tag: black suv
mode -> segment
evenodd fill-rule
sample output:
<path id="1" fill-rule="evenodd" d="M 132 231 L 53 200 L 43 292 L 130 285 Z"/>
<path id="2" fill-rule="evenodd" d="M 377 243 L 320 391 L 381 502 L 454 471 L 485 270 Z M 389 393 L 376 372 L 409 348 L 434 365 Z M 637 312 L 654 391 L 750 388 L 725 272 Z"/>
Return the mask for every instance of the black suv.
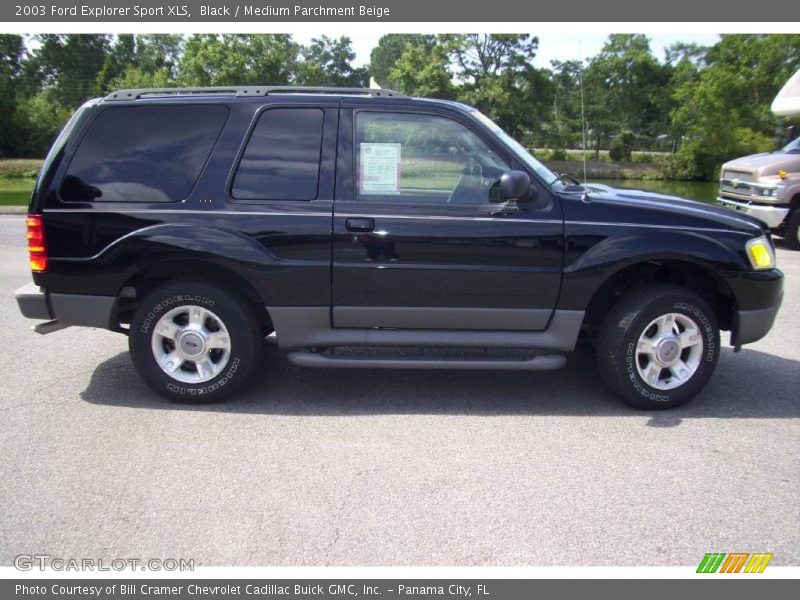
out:
<path id="1" fill-rule="evenodd" d="M 85 104 L 69 121 L 50 150 L 33 192 L 27 222 L 33 282 L 15 293 L 24 316 L 49 321 L 34 328 L 42 334 L 71 325 L 105 328 L 127 334 L 135 368 L 154 390 L 176 401 L 214 401 L 240 389 L 258 367 L 263 338 L 273 333 L 293 363 L 311 367 L 347 367 L 547 370 L 561 367 L 580 338 L 595 345 L 600 375 L 623 400 L 639 408 L 670 408 L 691 399 L 709 380 L 720 353 L 720 330 L 730 330 L 734 348 L 761 339 L 772 326 L 782 298 L 782 273 L 775 268 L 774 247 L 764 223 L 746 215 L 688 200 L 576 182 L 550 171 L 486 116 L 460 103 L 408 97 L 389 90 L 329 88 L 238 87 L 224 88 L 123 90 Z"/>

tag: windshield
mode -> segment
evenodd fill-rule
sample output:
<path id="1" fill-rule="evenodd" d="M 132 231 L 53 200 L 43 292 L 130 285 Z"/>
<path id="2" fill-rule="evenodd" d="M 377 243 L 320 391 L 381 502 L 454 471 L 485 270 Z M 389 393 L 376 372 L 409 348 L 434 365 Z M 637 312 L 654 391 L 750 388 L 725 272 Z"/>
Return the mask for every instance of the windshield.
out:
<path id="1" fill-rule="evenodd" d="M 508 134 L 488 117 L 476 109 L 471 113 L 479 120 L 491 130 L 494 135 L 495 135 L 508 146 L 510 146 L 515 155 L 540 177 L 550 185 L 560 180 L 559 177 L 532 156 L 525 147 Z"/>
<path id="2" fill-rule="evenodd" d="M 800 153 L 800 136 L 785 146 L 781 151 L 785 153 Z"/>

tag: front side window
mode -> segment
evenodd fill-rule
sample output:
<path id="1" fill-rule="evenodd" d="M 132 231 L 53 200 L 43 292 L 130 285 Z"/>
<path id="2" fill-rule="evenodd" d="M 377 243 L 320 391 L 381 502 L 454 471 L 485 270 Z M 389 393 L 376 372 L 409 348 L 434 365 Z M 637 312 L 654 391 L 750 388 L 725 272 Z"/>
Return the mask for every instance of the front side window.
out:
<path id="1" fill-rule="evenodd" d="M 235 199 L 258 200 L 313 200 L 317 198 L 324 114 L 321 108 L 272 108 L 262 113 L 249 140 L 233 181 L 232 194 Z"/>
<path id="2" fill-rule="evenodd" d="M 228 108 L 221 105 L 172 105 L 159 106 L 118 107 L 105 110 L 98 116 L 81 142 L 70 164 L 60 190 L 61 197 L 66 201 L 151 202 L 175 202 L 183 200 L 189 195 L 197 180 L 228 117 Z"/>
<path id="3" fill-rule="evenodd" d="M 559 180 L 558 176 L 533 157 L 526 148 L 496 124 L 488 117 L 481 113 L 477 109 L 473 109 L 471 113 L 476 119 L 486 125 L 495 136 L 508 147 L 510 147 L 521 161 L 534 172 L 550 185 Z"/>
<path id="4" fill-rule="evenodd" d="M 510 165 L 473 132 L 457 121 L 437 116 L 411 113 L 359 112 L 356 117 L 355 154 L 358 200 L 434 203 L 484 204 L 496 199 L 498 182 L 503 173 L 510 169 Z"/>

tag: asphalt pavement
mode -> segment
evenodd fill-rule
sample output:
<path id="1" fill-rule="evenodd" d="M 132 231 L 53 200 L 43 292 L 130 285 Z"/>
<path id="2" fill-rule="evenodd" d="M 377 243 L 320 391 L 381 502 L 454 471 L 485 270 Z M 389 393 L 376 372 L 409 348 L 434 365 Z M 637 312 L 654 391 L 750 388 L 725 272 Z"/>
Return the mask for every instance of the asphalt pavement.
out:
<path id="1" fill-rule="evenodd" d="M 123 335 L 75 327 L 40 337 L 17 311 L 12 291 L 29 281 L 22 216 L 0 216 L 0 362 L 3 382 L 0 403 L 0 564 L 11 564 L 17 554 L 43 554 L 64 557 L 192 558 L 201 565 L 697 565 L 706 552 L 774 552 L 773 565 L 800 565 L 800 253 L 778 248 L 778 263 L 787 275 L 785 302 L 771 335 L 735 354 L 726 346 L 714 378 L 702 394 L 683 409 L 645 414 L 627 407 L 604 388 L 588 351 L 572 354 L 565 369 L 551 372 L 312 370 L 292 366 L 275 346 L 265 346 L 262 370 L 244 394 L 231 402 L 208 406 L 172 405 L 149 390 L 134 372 Z"/>

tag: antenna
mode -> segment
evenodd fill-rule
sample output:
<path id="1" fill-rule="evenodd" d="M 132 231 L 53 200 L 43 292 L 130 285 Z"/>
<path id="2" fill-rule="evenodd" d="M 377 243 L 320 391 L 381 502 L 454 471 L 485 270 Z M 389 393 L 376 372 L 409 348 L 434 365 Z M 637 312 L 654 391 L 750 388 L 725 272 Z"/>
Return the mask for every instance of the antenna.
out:
<path id="1" fill-rule="evenodd" d="M 584 185 L 587 181 L 586 152 L 587 151 L 586 142 L 586 125 L 585 116 L 584 93 L 582 73 L 583 73 L 583 64 L 584 60 L 582 52 L 582 44 L 580 39 L 579 41 L 579 53 L 581 65 L 579 73 L 579 82 L 581 98 L 581 115 L 582 131 L 583 177 Z"/>

